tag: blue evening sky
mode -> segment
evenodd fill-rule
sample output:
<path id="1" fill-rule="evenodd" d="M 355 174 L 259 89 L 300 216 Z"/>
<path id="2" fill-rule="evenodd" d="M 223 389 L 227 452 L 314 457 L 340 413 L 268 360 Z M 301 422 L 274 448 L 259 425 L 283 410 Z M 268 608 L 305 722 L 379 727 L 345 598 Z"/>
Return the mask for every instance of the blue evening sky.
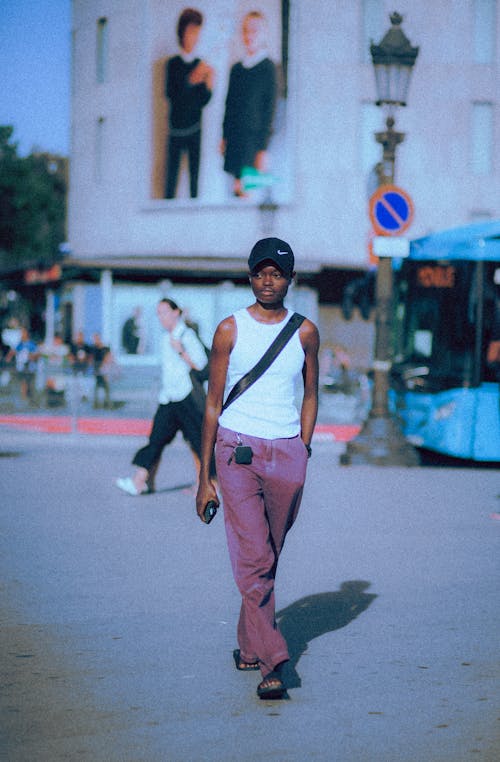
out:
<path id="1" fill-rule="evenodd" d="M 14 125 L 13 141 L 18 143 L 18 150 L 21 155 L 26 155 L 34 148 L 63 155 L 69 154 L 70 110 L 71 0 L 0 0 L 0 125 Z"/>

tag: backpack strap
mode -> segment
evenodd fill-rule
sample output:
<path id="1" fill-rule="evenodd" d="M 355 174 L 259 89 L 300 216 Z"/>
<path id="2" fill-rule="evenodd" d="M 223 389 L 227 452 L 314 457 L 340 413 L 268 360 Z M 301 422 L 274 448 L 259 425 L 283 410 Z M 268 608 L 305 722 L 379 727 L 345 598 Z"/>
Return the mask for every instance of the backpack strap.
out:
<path id="1" fill-rule="evenodd" d="M 238 397 L 246 391 L 270 366 L 306 318 L 298 313 L 294 313 L 290 319 L 274 340 L 261 358 L 251 370 L 240 379 L 230 391 L 223 405 L 222 412 Z"/>

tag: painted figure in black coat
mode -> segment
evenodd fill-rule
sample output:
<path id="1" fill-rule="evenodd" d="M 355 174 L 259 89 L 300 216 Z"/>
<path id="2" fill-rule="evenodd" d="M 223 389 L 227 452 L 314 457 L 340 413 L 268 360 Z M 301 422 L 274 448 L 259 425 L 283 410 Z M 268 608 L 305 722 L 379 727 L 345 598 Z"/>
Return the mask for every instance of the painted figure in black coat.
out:
<path id="1" fill-rule="evenodd" d="M 267 54 L 265 35 L 267 23 L 261 12 L 254 11 L 245 15 L 242 26 L 242 36 L 245 52 L 243 60 L 236 63 L 231 69 L 223 123 L 223 138 L 221 144 L 221 151 L 224 156 L 224 170 L 234 177 L 233 188 L 234 195 L 241 196 L 246 195 L 241 180 L 243 167 L 251 167 L 261 171 L 267 171 L 267 148 L 272 132 L 272 125 L 276 101 L 277 79 L 275 65 Z"/>
<path id="2" fill-rule="evenodd" d="M 199 11 L 187 7 L 181 14 L 178 21 L 177 34 L 180 46 L 180 53 L 170 58 L 166 63 L 165 94 L 169 102 L 169 130 L 167 150 L 167 171 L 165 195 L 169 200 L 175 197 L 182 154 L 187 153 L 189 167 L 190 187 L 190 198 L 198 197 L 198 189 L 202 120 L 202 110 L 210 100 L 213 87 L 213 69 L 193 53 L 200 34 L 203 18 Z"/>

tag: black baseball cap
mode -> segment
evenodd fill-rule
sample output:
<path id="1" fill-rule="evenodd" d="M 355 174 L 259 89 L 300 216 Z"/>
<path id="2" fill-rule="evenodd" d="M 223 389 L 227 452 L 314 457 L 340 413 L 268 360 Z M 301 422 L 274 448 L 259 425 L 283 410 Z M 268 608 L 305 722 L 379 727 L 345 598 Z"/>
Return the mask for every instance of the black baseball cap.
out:
<path id="1" fill-rule="evenodd" d="M 262 262 L 268 261 L 273 262 L 285 276 L 291 277 L 294 270 L 294 254 L 289 244 L 283 240 L 272 237 L 259 240 L 253 247 L 248 260 L 248 264 L 250 272 L 254 272 Z"/>

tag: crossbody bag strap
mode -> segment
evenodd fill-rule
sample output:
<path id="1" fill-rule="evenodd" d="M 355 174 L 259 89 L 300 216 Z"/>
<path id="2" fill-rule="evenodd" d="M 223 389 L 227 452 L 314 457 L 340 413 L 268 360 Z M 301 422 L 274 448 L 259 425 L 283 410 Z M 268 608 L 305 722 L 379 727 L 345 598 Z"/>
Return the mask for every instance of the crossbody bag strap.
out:
<path id="1" fill-rule="evenodd" d="M 294 313 L 290 319 L 274 340 L 265 353 L 252 369 L 240 379 L 230 391 L 222 407 L 223 411 L 238 397 L 246 391 L 270 366 L 306 318 L 298 313 Z"/>

